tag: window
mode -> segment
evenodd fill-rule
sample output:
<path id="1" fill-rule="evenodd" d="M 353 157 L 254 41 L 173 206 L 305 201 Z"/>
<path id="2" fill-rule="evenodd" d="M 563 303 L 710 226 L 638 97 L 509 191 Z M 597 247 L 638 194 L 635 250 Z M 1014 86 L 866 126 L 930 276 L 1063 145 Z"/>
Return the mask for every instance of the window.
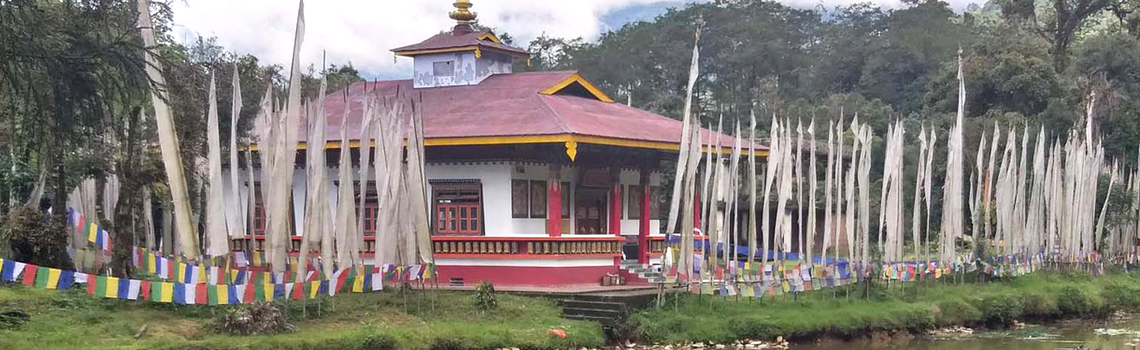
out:
<path id="1" fill-rule="evenodd" d="M 640 219 L 641 203 L 643 195 L 640 185 L 628 185 L 627 216 L 628 219 Z"/>
<path id="2" fill-rule="evenodd" d="M 375 236 L 377 230 L 379 209 L 377 201 L 371 200 L 365 203 L 363 210 L 363 219 L 364 221 L 363 236 Z"/>
<path id="3" fill-rule="evenodd" d="M 441 183 L 433 184 L 433 224 L 436 234 L 469 235 L 478 235 L 482 233 L 481 206 L 481 184 L 476 182 L 469 183 Z"/>
<path id="4" fill-rule="evenodd" d="M 528 217 L 530 205 L 529 198 L 530 189 L 529 188 L 530 183 L 526 180 L 516 180 L 512 180 L 512 189 L 511 193 L 512 197 L 512 218 L 526 218 Z"/>
<path id="5" fill-rule="evenodd" d="M 438 76 L 453 76 L 455 71 L 454 65 L 454 61 L 442 61 L 438 62 L 433 62 L 433 75 Z"/>
<path id="6" fill-rule="evenodd" d="M 572 189 L 569 182 L 561 182 L 561 217 L 564 219 L 569 219 L 571 216 L 571 201 L 570 203 L 571 193 Z"/>
<path id="7" fill-rule="evenodd" d="M 548 190 L 546 181 L 530 181 L 530 218 L 547 218 L 547 209 L 548 199 L 547 201 Z"/>
<path id="8" fill-rule="evenodd" d="M 260 183 L 255 183 L 252 191 L 255 196 L 255 203 L 251 223 L 253 235 L 264 235 L 266 227 L 266 213 Z"/>
<path id="9" fill-rule="evenodd" d="M 374 181 L 364 181 L 367 191 L 362 194 L 361 187 L 361 181 L 354 181 L 354 207 L 359 206 L 361 195 L 365 196 L 364 207 L 358 208 L 357 217 L 363 220 L 363 225 L 362 234 L 365 236 L 374 236 L 377 230 L 379 210 L 377 191 Z"/>

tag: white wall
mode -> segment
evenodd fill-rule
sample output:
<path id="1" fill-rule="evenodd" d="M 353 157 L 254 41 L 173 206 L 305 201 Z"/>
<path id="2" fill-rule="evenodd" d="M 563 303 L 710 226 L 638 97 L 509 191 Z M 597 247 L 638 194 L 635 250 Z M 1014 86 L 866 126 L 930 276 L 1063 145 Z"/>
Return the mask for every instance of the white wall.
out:
<path id="1" fill-rule="evenodd" d="M 599 266 L 614 266 L 614 258 L 579 258 L 557 259 L 491 259 L 469 258 L 436 258 L 435 263 L 441 266 L 508 266 L 531 267 L 576 267 Z"/>
<path id="2" fill-rule="evenodd" d="M 485 236 L 511 236 L 514 231 L 510 211 L 511 202 L 510 193 L 510 171 L 511 167 L 508 162 L 465 163 L 428 163 L 425 168 L 425 175 L 429 181 L 444 179 L 452 180 L 475 179 L 481 181 L 483 194 L 483 228 Z"/>
<path id="3" fill-rule="evenodd" d="M 529 162 L 495 161 L 490 162 L 456 163 L 430 163 L 425 166 L 427 180 L 460 180 L 473 179 L 481 182 L 483 193 L 483 214 L 484 236 L 546 236 L 546 220 L 542 218 L 511 218 L 511 180 L 518 179 L 549 181 L 548 164 Z M 627 186 L 623 194 L 621 232 L 623 236 L 636 236 L 639 231 L 639 220 L 628 219 L 628 186 L 639 184 L 640 176 L 637 170 L 623 170 L 620 176 L 620 183 Z M 306 173 L 304 169 L 296 169 L 294 173 L 293 200 L 297 235 L 304 235 L 304 211 L 307 201 Z M 243 216 L 247 216 L 248 188 L 245 169 L 240 169 L 238 195 L 228 180 L 229 170 L 225 169 L 223 173 L 226 204 L 238 203 Z M 335 215 L 338 194 L 339 170 L 335 165 L 327 168 L 330 215 Z M 572 190 L 577 186 L 579 168 L 572 165 L 563 165 L 559 174 L 561 182 L 569 182 Z M 659 220 L 650 220 L 651 235 L 659 235 Z M 660 186 L 661 174 L 653 173 L 650 177 L 651 186 Z M 359 166 L 352 169 L 354 181 L 359 181 Z M 572 214 L 568 231 L 573 236 L 575 224 Z M 569 203 L 562 203 L 574 208 L 575 197 L 572 191 Z M 254 176 L 259 177 L 259 169 L 255 169 Z M 227 212 L 231 212 L 231 207 L 227 207 Z"/>
<path id="4" fill-rule="evenodd" d="M 506 55 L 482 50 L 479 58 L 475 57 L 474 51 L 417 55 L 413 59 L 413 87 L 420 88 L 466 85 L 472 85 L 477 84 L 491 75 L 511 73 L 512 58 Z M 438 76 L 434 75 L 434 62 L 452 61 L 455 70 L 452 75 Z"/>

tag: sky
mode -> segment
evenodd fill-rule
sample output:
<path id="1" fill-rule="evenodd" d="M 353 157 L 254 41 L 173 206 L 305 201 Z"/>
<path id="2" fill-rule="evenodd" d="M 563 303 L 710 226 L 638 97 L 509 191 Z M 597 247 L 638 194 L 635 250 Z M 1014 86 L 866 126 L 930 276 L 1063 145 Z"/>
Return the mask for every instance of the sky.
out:
<path id="1" fill-rule="evenodd" d="M 300 57 L 304 67 L 313 64 L 319 67 L 323 57 L 328 64 L 344 64 L 350 62 L 368 79 L 397 79 L 410 77 L 411 58 L 396 58 L 389 50 L 396 47 L 417 43 L 454 25 L 447 12 L 453 10 L 450 0 L 311 0 L 305 3 L 306 32 Z M 175 26 L 174 39 L 186 43 L 196 41 L 198 37 L 216 37 L 219 44 L 239 54 L 251 54 L 266 62 L 288 66 L 290 62 L 298 2 L 285 0 L 195 0 L 172 2 Z M 596 39 L 599 34 L 633 20 L 649 20 L 669 7 L 679 7 L 696 0 L 584 0 L 562 1 L 532 0 L 471 0 L 480 23 L 511 35 L 515 41 L 515 46 L 524 47 L 532 39 L 543 34 L 555 37 Z M 792 6 L 803 7 L 844 5 L 867 0 L 779 0 Z M 888 8 L 900 7 L 900 0 L 869 0 Z M 964 7 L 970 0 L 950 0 L 956 9 Z"/>

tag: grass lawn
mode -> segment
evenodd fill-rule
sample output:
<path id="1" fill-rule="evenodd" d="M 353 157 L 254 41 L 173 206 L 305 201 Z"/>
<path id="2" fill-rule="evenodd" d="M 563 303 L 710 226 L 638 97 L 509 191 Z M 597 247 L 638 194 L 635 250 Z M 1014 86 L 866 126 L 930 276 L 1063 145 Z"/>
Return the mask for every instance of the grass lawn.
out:
<path id="1" fill-rule="evenodd" d="M 289 320 L 297 329 L 295 333 L 269 336 L 232 336 L 213 331 L 211 324 L 217 314 L 229 306 L 196 306 L 124 301 L 94 298 L 78 290 L 60 291 L 39 290 L 11 284 L 0 284 L 0 311 L 21 310 L 32 316 L 30 321 L 14 329 L 0 330 L 0 349 L 349 349 L 426 349 L 430 348 L 475 349 L 510 347 L 541 349 L 562 349 L 581 346 L 596 347 L 604 345 L 605 339 L 600 324 L 562 319 L 555 303 L 547 299 L 498 294 L 498 309 L 483 314 L 473 306 L 474 293 L 442 291 L 424 294 L 419 291 L 337 295 L 308 303 L 307 317 L 303 317 L 299 301 L 287 305 Z M 546 333 L 550 328 L 561 328 L 568 334 L 564 339 Z M 146 324 L 147 330 L 141 338 L 135 340 L 134 335 Z"/>
<path id="2" fill-rule="evenodd" d="M 876 283 L 869 292 L 852 286 L 849 299 L 845 289 L 820 291 L 803 294 L 796 300 L 789 296 L 767 297 L 750 301 L 746 298 L 682 295 L 676 300 L 668 298 L 665 307 L 645 309 L 632 317 L 633 326 L 642 342 L 671 343 L 696 342 L 724 342 L 742 339 L 770 339 L 780 336 L 800 339 L 823 335 L 849 337 L 880 331 L 910 330 L 917 331 L 952 325 L 979 325 L 1000 326 L 1024 319 L 1093 318 L 1107 317 L 1115 311 L 1140 311 L 1140 273 L 1120 273 L 1097 277 L 1074 273 L 1041 272 L 1034 275 L 1001 282 L 948 284 L 944 281 L 884 285 Z"/>

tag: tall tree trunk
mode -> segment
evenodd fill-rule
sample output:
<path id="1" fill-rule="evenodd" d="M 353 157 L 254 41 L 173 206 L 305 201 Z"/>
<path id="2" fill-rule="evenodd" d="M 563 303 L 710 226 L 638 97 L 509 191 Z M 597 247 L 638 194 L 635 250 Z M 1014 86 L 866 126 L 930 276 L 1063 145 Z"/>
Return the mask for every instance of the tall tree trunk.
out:
<path id="1" fill-rule="evenodd" d="M 114 210 L 114 222 L 112 226 L 113 273 L 119 277 L 131 277 L 133 266 L 131 257 L 134 238 L 137 207 L 140 203 L 139 199 L 140 191 L 147 181 L 138 173 L 137 156 L 139 152 L 137 148 L 139 120 L 141 116 L 141 109 L 134 108 L 128 118 L 125 141 L 121 154 L 126 157 L 118 163 L 118 169 L 120 174 L 119 201 Z"/>

